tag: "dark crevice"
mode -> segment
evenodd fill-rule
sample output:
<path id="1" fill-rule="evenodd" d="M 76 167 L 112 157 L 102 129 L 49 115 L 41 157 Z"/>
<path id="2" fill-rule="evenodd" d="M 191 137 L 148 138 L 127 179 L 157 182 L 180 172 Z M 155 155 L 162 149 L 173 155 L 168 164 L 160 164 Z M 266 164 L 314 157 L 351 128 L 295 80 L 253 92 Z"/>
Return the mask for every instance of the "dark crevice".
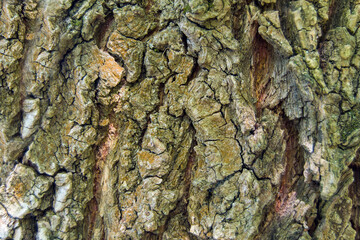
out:
<path id="1" fill-rule="evenodd" d="M 332 28 L 334 28 L 338 27 L 341 22 L 342 15 L 347 7 L 350 1 L 348 0 L 330 0 L 329 8 L 328 13 L 328 19 L 329 19 L 322 27 L 322 32 L 323 34 L 319 42 L 322 42 L 326 36 L 327 32 Z"/>
<path id="2" fill-rule="evenodd" d="M 210 188 L 206 191 L 208 191 L 207 199 L 206 197 L 206 202 L 210 202 L 211 197 L 212 198 L 214 190 L 223 184 L 228 181 L 238 173 L 241 173 L 243 171 L 243 167 L 241 167 L 241 169 L 235 171 L 231 174 L 228 175 L 222 179 L 217 181 L 214 186 Z"/>
<path id="3" fill-rule="evenodd" d="M 103 23 L 98 25 L 98 26 L 95 30 L 94 37 L 96 44 L 100 49 L 105 49 L 106 47 L 107 38 L 109 37 L 111 28 L 114 22 L 114 16 L 112 12 L 110 12 L 105 18 Z"/>
<path id="4" fill-rule="evenodd" d="M 124 61 L 121 56 L 118 55 L 111 52 L 108 52 L 108 54 L 114 58 L 115 62 L 117 62 L 119 66 L 123 67 L 123 69 L 124 67 L 127 73 L 129 72 L 127 67 L 125 63 L 124 62 Z"/>
<path id="5" fill-rule="evenodd" d="M 314 234 L 321 221 L 322 218 L 320 213 L 321 203 L 321 199 L 319 198 L 316 203 L 316 210 L 317 210 L 315 219 L 314 219 L 312 224 L 310 226 L 309 224 L 309 228 L 308 232 L 311 237 L 314 237 Z"/>
<path id="6" fill-rule="evenodd" d="M 93 237 L 95 227 L 99 227 L 94 225 L 96 225 L 96 220 L 98 213 L 98 201 L 95 196 L 93 199 L 88 203 L 84 213 L 85 216 L 84 219 L 83 227 L 84 239 L 92 239 L 92 235 Z M 100 221 L 100 226 L 104 227 L 102 218 L 100 218 L 101 222 Z"/>
<path id="7" fill-rule="evenodd" d="M 266 98 L 268 85 L 271 83 L 270 74 L 273 70 L 274 54 L 274 50 L 272 46 L 264 40 L 257 31 L 253 40 L 252 52 L 253 60 L 251 66 L 251 75 L 253 91 L 253 95 L 256 100 L 256 105 L 255 103 L 256 111 L 256 117 L 260 118 L 262 111 L 263 103 Z"/>
<path id="8" fill-rule="evenodd" d="M 18 150 L 19 152 L 19 154 L 18 159 L 17 157 L 19 163 L 23 163 L 23 160 L 26 153 L 29 149 L 29 147 L 30 143 L 24 143 L 24 146 Z"/>
<path id="9" fill-rule="evenodd" d="M 331 199 L 323 200 L 318 194 L 316 203 L 312 204 L 313 206 L 316 205 L 316 216 L 312 224 L 310 224 L 309 235 L 312 236 L 316 237 L 315 234 L 319 226 L 323 227 L 325 224 L 327 215 L 330 209 L 333 211 L 337 211 L 334 207 L 334 203 L 335 201 L 335 205 L 342 204 L 339 201 L 340 197 L 345 195 L 347 190 L 350 190 L 350 186 L 352 178 L 352 173 L 350 169 L 349 169 L 343 173 L 341 177 L 339 182 L 340 182 L 336 191 L 330 198 Z M 352 225 L 352 219 L 351 217 L 350 222 Z M 320 230 L 322 233 L 322 229 L 318 229 Z M 348 188 L 345 186 L 349 186 Z M 318 192 L 319 194 L 319 189 Z"/>
<path id="10" fill-rule="evenodd" d="M 140 39 L 134 39 L 136 40 L 144 42 L 146 42 L 156 33 L 167 27 L 166 25 L 164 28 L 161 28 L 158 26 L 148 32 L 145 36 Z"/>
<path id="11" fill-rule="evenodd" d="M 98 94 L 100 90 L 100 86 L 101 80 L 99 77 L 93 82 L 93 87 L 94 85 L 93 89 L 95 90 L 95 94 L 96 98 L 98 98 Z M 99 108 L 100 110 L 100 107 Z"/>
<path id="12" fill-rule="evenodd" d="M 38 231 L 37 219 L 38 217 L 31 214 L 30 214 L 25 217 L 25 218 L 21 220 L 20 225 L 22 228 L 22 236 L 23 234 L 25 240 L 36 239 L 36 235 Z"/>
<path id="13" fill-rule="evenodd" d="M 112 109 L 115 106 L 109 106 L 105 107 L 100 104 L 97 104 L 97 108 L 101 116 L 106 116 L 109 120 L 108 125 L 103 127 L 99 127 L 98 132 L 99 132 L 98 137 L 97 144 L 95 144 L 93 148 L 94 154 L 94 163 L 93 170 L 94 176 L 92 180 L 93 182 L 93 193 L 94 197 L 88 202 L 85 209 L 83 227 L 83 231 L 84 239 L 92 239 L 94 232 L 95 228 L 100 228 L 103 230 L 101 239 L 105 239 L 104 224 L 104 220 L 99 214 L 99 204 L 101 200 L 102 196 L 102 188 L 101 183 L 103 175 L 103 169 L 106 162 L 108 154 L 112 150 L 112 146 L 107 142 L 117 138 L 119 134 L 118 130 L 119 128 L 116 121 L 116 117 Z M 98 82 L 94 85 L 96 86 L 100 83 Z M 96 80 L 99 81 L 99 78 Z"/>
<path id="14" fill-rule="evenodd" d="M 159 112 L 160 107 L 164 105 L 164 99 L 166 95 L 165 92 L 165 83 L 160 83 L 159 86 L 159 102 L 155 109 L 155 112 Z"/>
<path id="15" fill-rule="evenodd" d="M 283 113 L 281 120 L 282 129 L 285 130 L 286 147 L 285 152 L 285 171 L 281 179 L 280 187 L 279 192 L 277 199 L 280 203 L 286 199 L 288 193 L 292 190 L 294 190 L 295 185 L 299 178 L 298 176 L 303 173 L 303 160 L 302 151 L 299 142 L 299 133 L 296 127 L 298 125 L 295 120 L 291 121 Z"/>
<path id="16" fill-rule="evenodd" d="M 352 227 L 356 232 L 356 235 L 355 240 L 360 240 L 360 149 L 357 150 L 356 156 L 352 163 L 348 166 L 352 169 L 353 173 L 354 180 L 352 184 L 349 187 L 349 195 L 352 200 L 352 211 L 350 220 Z"/>
<path id="17" fill-rule="evenodd" d="M 158 235 L 151 232 L 145 232 L 144 236 L 140 239 L 143 240 L 161 240 L 161 237 Z"/>
<path id="18" fill-rule="evenodd" d="M 151 122 L 151 120 L 150 116 L 154 113 L 159 112 L 160 107 L 163 106 L 164 102 L 165 94 L 165 83 L 160 83 L 158 87 L 158 91 L 159 101 L 152 111 L 148 112 L 146 116 L 146 123 L 143 127 L 139 125 L 139 124 L 135 119 L 134 121 L 138 124 L 140 129 L 142 129 L 139 137 L 139 141 L 138 143 L 141 150 L 142 146 L 142 143 L 146 132 L 148 127 Z"/>
<path id="19" fill-rule="evenodd" d="M 76 11 L 78 11 L 78 10 L 81 6 L 84 1 L 85 0 L 75 0 L 71 2 L 71 6 L 68 8 L 64 14 L 64 16 L 71 16 L 75 15 Z"/>
<path id="20" fill-rule="evenodd" d="M 236 40 L 240 41 L 241 37 L 241 33 L 243 32 L 242 28 L 244 27 L 242 23 L 245 13 L 244 15 L 245 10 L 246 12 L 245 3 L 241 2 L 242 3 L 237 3 L 233 5 L 231 9 L 232 15 L 232 31 L 233 35 Z"/>
<path id="21" fill-rule="evenodd" d="M 177 215 L 181 214 L 188 233 L 190 236 L 190 224 L 188 221 L 188 214 L 187 209 L 189 201 L 192 175 L 193 168 L 196 163 L 196 156 L 195 147 L 197 144 L 195 137 L 195 131 L 194 126 L 190 125 L 189 131 L 192 132 L 193 139 L 189 150 L 189 154 L 187 163 L 186 167 L 184 171 L 183 180 L 183 189 L 184 194 L 182 196 L 178 201 L 175 208 L 171 210 L 166 220 L 164 225 L 159 229 L 159 239 L 163 239 L 164 232 L 168 229 L 170 220 Z"/>
<path id="22" fill-rule="evenodd" d="M 286 221 L 287 218 L 282 216 L 288 211 L 286 209 L 292 207 L 291 203 L 292 201 L 291 197 L 294 193 L 297 199 L 299 199 L 303 193 L 298 192 L 298 186 L 303 183 L 303 177 L 302 179 L 304 160 L 303 151 L 299 143 L 299 133 L 297 128 L 298 122 L 295 120 L 289 120 L 286 116 L 284 112 L 280 112 L 280 121 L 281 127 L 284 131 L 285 135 L 284 136 L 286 142 L 285 155 L 284 153 L 285 170 L 281 176 L 280 185 L 274 188 L 276 190 L 275 199 L 272 203 L 265 207 L 265 214 L 259 229 L 259 233 L 255 239 L 277 239 L 281 234 L 279 224 L 288 226 L 296 222 L 294 218 L 292 221 Z M 293 234 L 300 237 L 301 233 Z"/>
<path id="23" fill-rule="evenodd" d="M 280 26 L 283 33 L 285 37 L 289 42 L 291 46 L 293 46 L 292 41 L 293 41 L 292 37 L 293 39 L 292 29 L 293 27 L 290 21 L 289 20 L 288 14 L 289 8 L 289 1 L 287 0 L 277 0 L 276 4 L 276 8 L 279 12 Z"/>
<path id="24" fill-rule="evenodd" d="M 271 180 L 271 178 L 267 177 L 260 177 L 258 176 L 253 168 L 245 164 L 244 163 L 243 168 L 248 170 L 252 172 L 252 173 L 258 181 Z"/>
<path id="25" fill-rule="evenodd" d="M 181 31 L 181 35 L 182 41 L 184 45 L 185 54 L 189 53 L 188 52 L 188 44 L 186 35 L 182 32 Z"/>
<path id="26" fill-rule="evenodd" d="M 37 165 L 32 162 L 30 161 L 32 160 L 28 160 L 26 161 L 22 160 L 22 164 L 26 166 L 30 167 L 35 171 L 37 175 L 42 176 L 52 177 L 56 175 L 56 172 L 54 175 L 50 175 L 46 173 L 41 173 Z"/>
<path id="27" fill-rule="evenodd" d="M 201 68 L 197 62 L 195 58 L 194 60 L 194 64 L 191 70 L 191 72 L 189 76 L 187 78 L 187 83 L 184 85 L 186 85 L 192 80 L 198 77 L 199 74 L 201 70 Z"/>

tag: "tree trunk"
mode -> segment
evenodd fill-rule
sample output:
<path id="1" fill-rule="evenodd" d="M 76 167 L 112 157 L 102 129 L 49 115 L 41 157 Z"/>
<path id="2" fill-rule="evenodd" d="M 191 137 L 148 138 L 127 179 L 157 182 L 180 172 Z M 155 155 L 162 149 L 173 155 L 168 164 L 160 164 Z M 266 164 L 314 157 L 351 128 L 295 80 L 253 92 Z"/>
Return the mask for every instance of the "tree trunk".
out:
<path id="1" fill-rule="evenodd" d="M 354 0 L 113 0 L 2 0 L 0 14 L 0 184 L 0 239 L 269 239 L 360 239 L 360 88 L 359 84 L 360 56 L 360 0 Z"/>

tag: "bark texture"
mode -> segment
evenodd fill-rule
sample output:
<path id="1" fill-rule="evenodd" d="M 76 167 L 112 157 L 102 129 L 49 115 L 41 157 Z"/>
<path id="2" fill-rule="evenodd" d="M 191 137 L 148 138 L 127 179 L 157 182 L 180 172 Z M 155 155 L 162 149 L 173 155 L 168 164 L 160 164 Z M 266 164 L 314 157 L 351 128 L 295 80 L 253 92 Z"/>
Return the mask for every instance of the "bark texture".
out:
<path id="1" fill-rule="evenodd" d="M 251 239 L 257 240 L 360 239 L 360 92 L 359 81 L 360 59 L 360 0 L 35 0 L 1 0 L 0 8 L 0 239 Z"/>

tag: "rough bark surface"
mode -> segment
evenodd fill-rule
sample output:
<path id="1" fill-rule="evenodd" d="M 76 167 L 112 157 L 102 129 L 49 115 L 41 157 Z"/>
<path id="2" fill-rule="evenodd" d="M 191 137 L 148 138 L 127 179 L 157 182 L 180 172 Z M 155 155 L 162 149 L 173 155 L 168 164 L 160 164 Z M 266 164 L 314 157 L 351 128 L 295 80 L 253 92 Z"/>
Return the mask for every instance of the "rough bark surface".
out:
<path id="1" fill-rule="evenodd" d="M 278 239 L 360 239 L 360 89 L 359 85 L 360 55 L 360 0 L 122 0 L 1 0 L 0 8 L 0 239 Z"/>

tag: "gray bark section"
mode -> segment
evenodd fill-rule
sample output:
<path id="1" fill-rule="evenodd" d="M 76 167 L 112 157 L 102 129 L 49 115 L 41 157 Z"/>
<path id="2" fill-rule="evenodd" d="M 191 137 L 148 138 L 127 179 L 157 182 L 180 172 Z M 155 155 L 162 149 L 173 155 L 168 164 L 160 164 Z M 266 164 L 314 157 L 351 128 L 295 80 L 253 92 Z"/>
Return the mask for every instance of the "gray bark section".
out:
<path id="1" fill-rule="evenodd" d="M 359 239 L 360 179 L 360 94 L 359 79 L 360 57 L 360 2 L 355 0 L 300 0 L 296 1 L 274 0 L 170 0 L 2 0 L 0 8 L 0 239 L 328 239 Z"/>

